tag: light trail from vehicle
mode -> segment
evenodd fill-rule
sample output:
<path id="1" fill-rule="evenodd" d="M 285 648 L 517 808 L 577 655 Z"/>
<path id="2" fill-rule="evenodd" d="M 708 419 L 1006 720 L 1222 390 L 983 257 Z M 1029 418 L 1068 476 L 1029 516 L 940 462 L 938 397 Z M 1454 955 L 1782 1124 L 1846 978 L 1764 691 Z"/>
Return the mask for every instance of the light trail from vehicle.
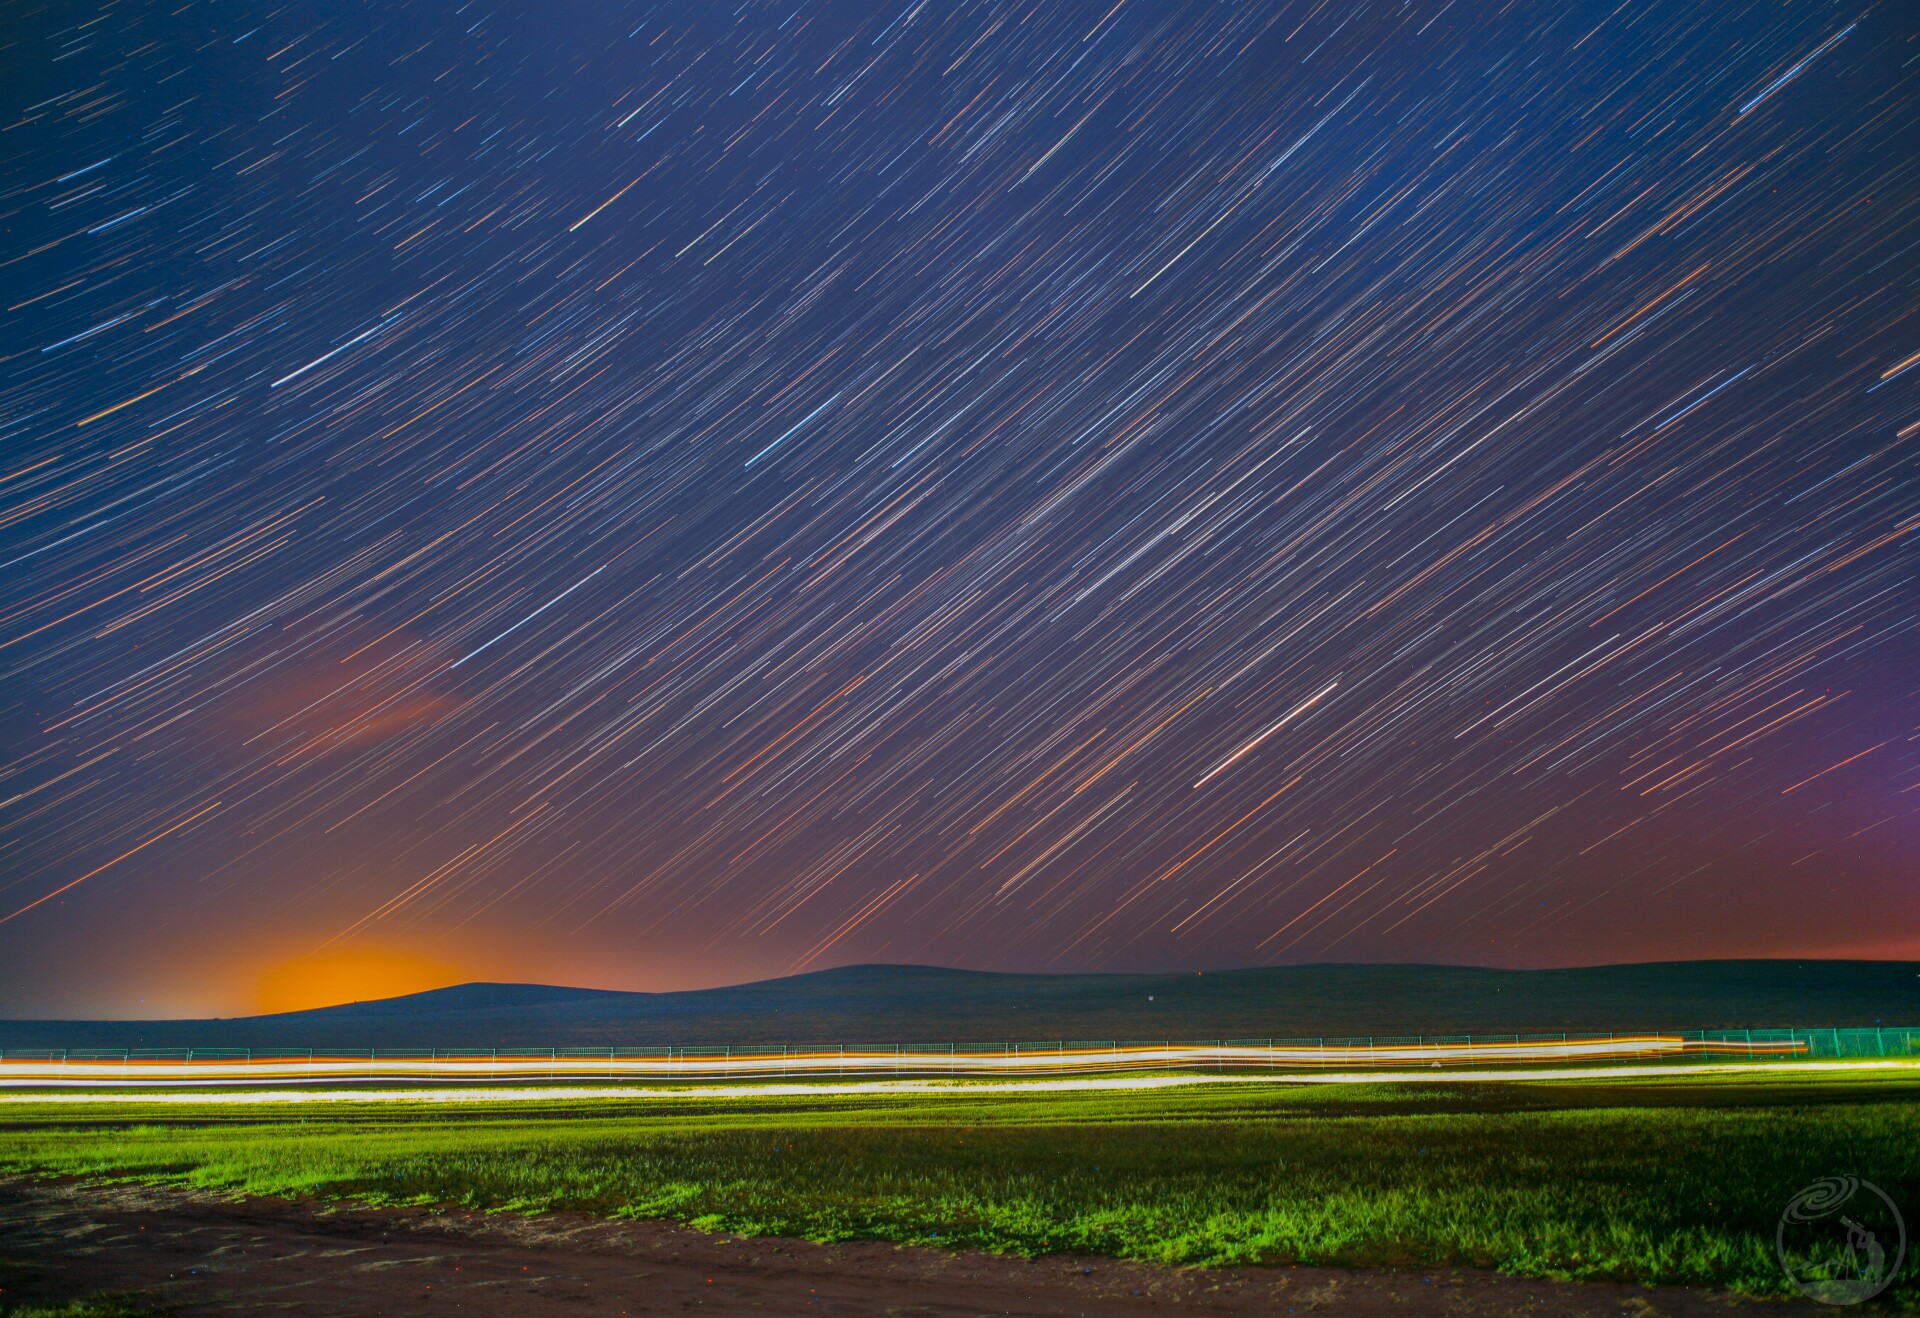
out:
<path id="1" fill-rule="evenodd" d="M 1057 1075 L 1191 1069 L 1323 1070 L 1328 1067 L 1371 1068 L 1411 1064 L 1442 1068 L 1507 1063 L 1616 1062 L 1654 1058 L 1674 1061 L 1700 1056 L 1782 1057 L 1806 1055 L 1806 1040 L 1705 1041 L 1666 1033 L 1597 1038 L 1434 1043 L 1334 1044 L 1172 1044 L 1053 1047 L 1007 1045 L 995 1052 L 857 1048 L 648 1055 L 431 1054 L 391 1057 L 314 1056 L 141 1058 L 51 1057 L 0 1058 L 0 1086 L 204 1086 L 243 1083 L 297 1084 L 329 1080 L 425 1080 L 480 1083 L 520 1079 L 673 1079 L 872 1075 Z"/>
<path id="2" fill-rule="evenodd" d="M 1645 1064 L 1461 1071 L 1433 1070 L 1207 1074 L 1122 1075 L 1020 1080 L 945 1080 L 930 1078 L 656 1087 L 622 1086 L 559 1086 L 503 1088 L 456 1086 L 422 1089 L 274 1089 L 216 1092 L 171 1089 L 156 1093 L 82 1091 L 50 1093 L 0 1090 L 0 1104 L 160 1103 L 180 1106 L 391 1103 L 472 1104 L 601 1100 L 664 1100 L 889 1095 L 933 1097 L 985 1093 L 1016 1095 L 1059 1092 L 1144 1091 L 1199 1085 L 1323 1085 L 1357 1083 L 1498 1083 L 1683 1078 L 1720 1074 L 1861 1072 L 1917 1068 L 1908 1060 L 1863 1060 L 1859 1061 Z"/>

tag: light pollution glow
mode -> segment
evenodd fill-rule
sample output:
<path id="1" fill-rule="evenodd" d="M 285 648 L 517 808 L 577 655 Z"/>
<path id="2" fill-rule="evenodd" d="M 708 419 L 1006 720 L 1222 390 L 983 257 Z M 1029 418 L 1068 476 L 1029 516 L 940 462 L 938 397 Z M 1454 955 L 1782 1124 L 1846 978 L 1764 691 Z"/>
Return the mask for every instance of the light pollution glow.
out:
<path id="1" fill-rule="evenodd" d="M 253 1007 L 262 1014 L 291 1012 L 343 1003 L 397 997 L 458 983 L 472 975 L 446 960 L 384 946 L 352 946 L 321 949 L 276 962 L 258 974 Z"/>

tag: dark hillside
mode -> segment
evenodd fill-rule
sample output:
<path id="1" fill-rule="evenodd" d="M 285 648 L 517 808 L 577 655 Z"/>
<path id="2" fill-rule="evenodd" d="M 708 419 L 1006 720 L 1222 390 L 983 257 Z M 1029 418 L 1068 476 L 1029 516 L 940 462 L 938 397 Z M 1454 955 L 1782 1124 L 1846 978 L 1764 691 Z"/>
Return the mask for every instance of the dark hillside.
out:
<path id="1" fill-rule="evenodd" d="M 998 974 L 916 966 L 855 966 L 725 988 L 658 994 L 478 983 L 403 997 L 272 1016 L 182 1021 L 0 1021 L 0 1049 L 133 1047 L 378 1048 L 566 1047 L 829 1042 L 911 1043 L 1080 1039 L 1184 1039 L 1814 1026 L 1920 1025 L 1920 963 L 1837 961 L 1719 961 L 1517 971 L 1452 966 L 1327 964 L 1174 975 L 1046 975 Z"/>

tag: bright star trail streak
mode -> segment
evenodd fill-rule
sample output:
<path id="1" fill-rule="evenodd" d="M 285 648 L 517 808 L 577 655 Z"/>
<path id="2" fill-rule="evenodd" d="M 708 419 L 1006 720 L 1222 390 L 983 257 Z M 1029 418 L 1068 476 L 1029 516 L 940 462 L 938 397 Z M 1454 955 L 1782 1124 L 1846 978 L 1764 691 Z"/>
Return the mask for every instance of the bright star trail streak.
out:
<path id="1" fill-rule="evenodd" d="M 1378 958 L 1529 965 L 1708 956 L 1920 955 L 1920 289 L 1920 58 L 1899 6 L 1306 4 L 586 5 L 82 4 L 9 8 L 0 160 L 0 1014 L 239 1012 L 262 969 L 330 947 L 390 947 L 489 977 L 670 989 L 868 960 L 1087 971 Z"/>

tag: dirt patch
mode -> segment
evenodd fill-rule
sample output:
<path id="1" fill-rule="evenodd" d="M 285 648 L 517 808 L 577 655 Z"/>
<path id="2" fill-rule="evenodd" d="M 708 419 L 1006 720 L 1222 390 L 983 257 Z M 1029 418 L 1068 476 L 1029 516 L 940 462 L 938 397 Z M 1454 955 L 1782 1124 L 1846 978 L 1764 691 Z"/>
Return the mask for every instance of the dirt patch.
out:
<path id="1" fill-rule="evenodd" d="M 0 1303 L 62 1300 L 108 1291 L 138 1291 L 164 1312 L 186 1316 L 257 1312 L 335 1318 L 441 1311 L 492 1318 L 604 1315 L 812 1313 L 937 1318 L 960 1315 L 1387 1315 L 1722 1316 L 1736 1308 L 1767 1315 L 1827 1313 L 1813 1304 L 1776 1304 L 1687 1289 L 1526 1281 L 1475 1270 L 1206 1269 L 1161 1267 L 1090 1257 L 1051 1256 L 1036 1260 L 859 1242 L 836 1244 L 710 1234 L 666 1222 L 610 1222 L 567 1213 L 532 1217 L 415 1209 L 367 1209 L 126 1185 L 0 1179 Z"/>

